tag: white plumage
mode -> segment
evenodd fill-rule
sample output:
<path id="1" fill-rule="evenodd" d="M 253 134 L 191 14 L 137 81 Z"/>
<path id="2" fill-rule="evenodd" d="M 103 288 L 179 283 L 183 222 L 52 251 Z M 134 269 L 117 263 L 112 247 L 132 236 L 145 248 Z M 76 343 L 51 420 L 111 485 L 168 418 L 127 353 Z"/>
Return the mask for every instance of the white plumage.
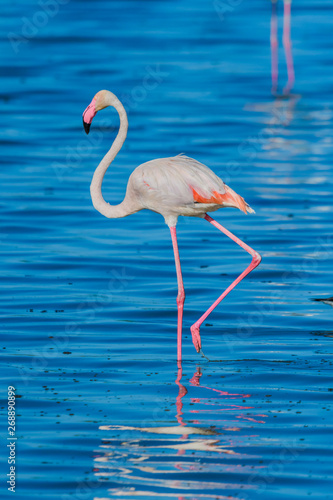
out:
<path id="1" fill-rule="evenodd" d="M 89 134 L 90 125 L 96 112 L 108 106 L 114 106 L 120 115 L 120 128 L 116 138 L 108 152 L 101 161 L 94 174 L 90 188 L 93 205 L 100 213 L 109 218 L 121 218 L 143 209 L 149 209 L 162 215 L 170 228 L 175 258 L 178 283 L 178 328 L 177 357 L 181 360 L 181 342 L 183 307 L 185 298 L 176 233 L 177 220 L 179 215 L 193 216 L 204 218 L 216 227 L 252 255 L 252 262 L 244 272 L 238 277 L 206 312 L 191 328 L 193 342 L 198 352 L 201 350 L 200 325 L 221 300 L 253 269 L 258 265 L 261 259 L 259 254 L 211 218 L 206 213 L 224 207 L 235 207 L 246 213 L 254 212 L 240 195 L 236 193 L 229 187 L 211 170 L 206 166 L 199 162 L 182 154 L 174 157 L 156 159 L 140 165 L 130 175 L 124 200 L 118 205 L 111 205 L 104 200 L 101 189 L 104 176 L 108 168 L 120 150 L 126 138 L 128 126 L 127 115 L 123 106 L 114 94 L 108 91 L 99 91 L 83 114 L 83 122 L 85 130 Z"/>

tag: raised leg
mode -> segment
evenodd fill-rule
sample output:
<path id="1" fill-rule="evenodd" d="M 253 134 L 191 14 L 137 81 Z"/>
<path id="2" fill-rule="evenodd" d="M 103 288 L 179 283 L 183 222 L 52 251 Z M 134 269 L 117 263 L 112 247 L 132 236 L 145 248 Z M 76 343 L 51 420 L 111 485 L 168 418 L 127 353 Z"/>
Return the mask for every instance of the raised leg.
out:
<path id="1" fill-rule="evenodd" d="M 275 94 L 277 89 L 278 79 L 278 41 L 277 32 L 278 28 L 277 11 L 277 0 L 272 0 L 272 4 L 271 27 L 270 39 L 271 49 L 271 65 L 272 87 L 272 93 Z"/>
<path id="2" fill-rule="evenodd" d="M 201 348 L 200 327 L 203 322 L 215 308 L 234 287 L 247 275 L 255 268 L 258 266 L 261 261 L 261 257 L 259 253 L 254 250 L 213 219 L 213 218 L 206 214 L 205 219 L 225 234 L 245 250 L 252 256 L 252 260 L 249 266 L 240 275 L 222 294 L 212 305 L 200 318 L 197 322 L 192 325 L 191 330 L 193 342 L 197 352 L 200 352 Z"/>
<path id="3" fill-rule="evenodd" d="M 284 8 L 283 31 L 283 43 L 284 47 L 287 66 L 288 81 L 284 89 L 284 94 L 288 94 L 292 88 L 295 80 L 293 59 L 292 52 L 291 37 L 290 32 L 291 34 L 291 0 L 284 0 Z"/>
<path id="4" fill-rule="evenodd" d="M 177 277 L 178 285 L 178 294 L 177 298 L 178 314 L 177 339 L 177 360 L 181 362 L 182 356 L 182 328 L 183 312 L 185 297 L 185 293 L 183 283 L 180 261 L 179 254 L 176 232 L 176 227 L 170 227 L 172 241 L 175 259 Z"/>

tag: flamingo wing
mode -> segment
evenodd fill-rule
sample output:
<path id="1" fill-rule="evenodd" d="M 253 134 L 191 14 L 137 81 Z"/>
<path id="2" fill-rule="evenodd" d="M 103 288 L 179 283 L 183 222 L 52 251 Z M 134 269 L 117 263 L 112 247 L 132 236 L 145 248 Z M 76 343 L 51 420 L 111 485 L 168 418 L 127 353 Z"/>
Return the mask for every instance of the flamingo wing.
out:
<path id="1" fill-rule="evenodd" d="M 158 202 L 159 208 L 162 204 L 167 207 L 198 207 L 198 205 L 231 206 L 239 208 L 245 212 L 249 211 L 248 206 L 243 199 L 232 190 L 211 170 L 206 166 L 196 160 L 183 155 L 179 155 L 174 157 L 157 159 L 150 161 L 139 166 L 132 174 L 135 189 L 141 199 L 141 202 L 149 208 L 154 209 L 152 206 Z"/>

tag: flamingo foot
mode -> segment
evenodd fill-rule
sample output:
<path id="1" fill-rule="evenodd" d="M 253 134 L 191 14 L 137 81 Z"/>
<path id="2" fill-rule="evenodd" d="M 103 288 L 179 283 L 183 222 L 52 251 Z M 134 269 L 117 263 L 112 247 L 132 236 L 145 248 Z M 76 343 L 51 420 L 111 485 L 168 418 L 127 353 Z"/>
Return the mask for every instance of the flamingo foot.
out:
<path id="1" fill-rule="evenodd" d="M 202 350 L 201 348 L 199 352 L 202 356 L 202 357 L 209 361 L 211 360 L 206 356 Z"/>
<path id="2" fill-rule="evenodd" d="M 195 348 L 198 353 L 200 352 L 201 348 L 201 347 L 200 326 L 196 323 L 194 323 L 190 328 L 192 336 L 192 340 Z"/>
<path id="3" fill-rule="evenodd" d="M 277 92 L 277 86 L 275 83 L 273 86 L 272 84 L 271 92 L 273 96 L 277 96 L 278 95 Z"/>
<path id="4" fill-rule="evenodd" d="M 283 90 L 283 95 L 286 96 L 290 96 L 291 90 L 293 86 L 294 81 L 289 82 L 289 80 Z"/>

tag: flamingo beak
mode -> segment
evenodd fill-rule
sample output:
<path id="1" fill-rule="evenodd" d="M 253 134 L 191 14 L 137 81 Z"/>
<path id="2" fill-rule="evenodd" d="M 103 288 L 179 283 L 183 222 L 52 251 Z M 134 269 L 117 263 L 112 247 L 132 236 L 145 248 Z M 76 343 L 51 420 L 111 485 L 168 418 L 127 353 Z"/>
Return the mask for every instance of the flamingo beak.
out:
<path id="1" fill-rule="evenodd" d="M 85 129 L 86 134 L 89 134 L 90 127 L 93 119 L 97 112 L 95 106 L 96 102 L 95 97 L 85 110 L 82 115 L 83 121 L 84 131 Z"/>

